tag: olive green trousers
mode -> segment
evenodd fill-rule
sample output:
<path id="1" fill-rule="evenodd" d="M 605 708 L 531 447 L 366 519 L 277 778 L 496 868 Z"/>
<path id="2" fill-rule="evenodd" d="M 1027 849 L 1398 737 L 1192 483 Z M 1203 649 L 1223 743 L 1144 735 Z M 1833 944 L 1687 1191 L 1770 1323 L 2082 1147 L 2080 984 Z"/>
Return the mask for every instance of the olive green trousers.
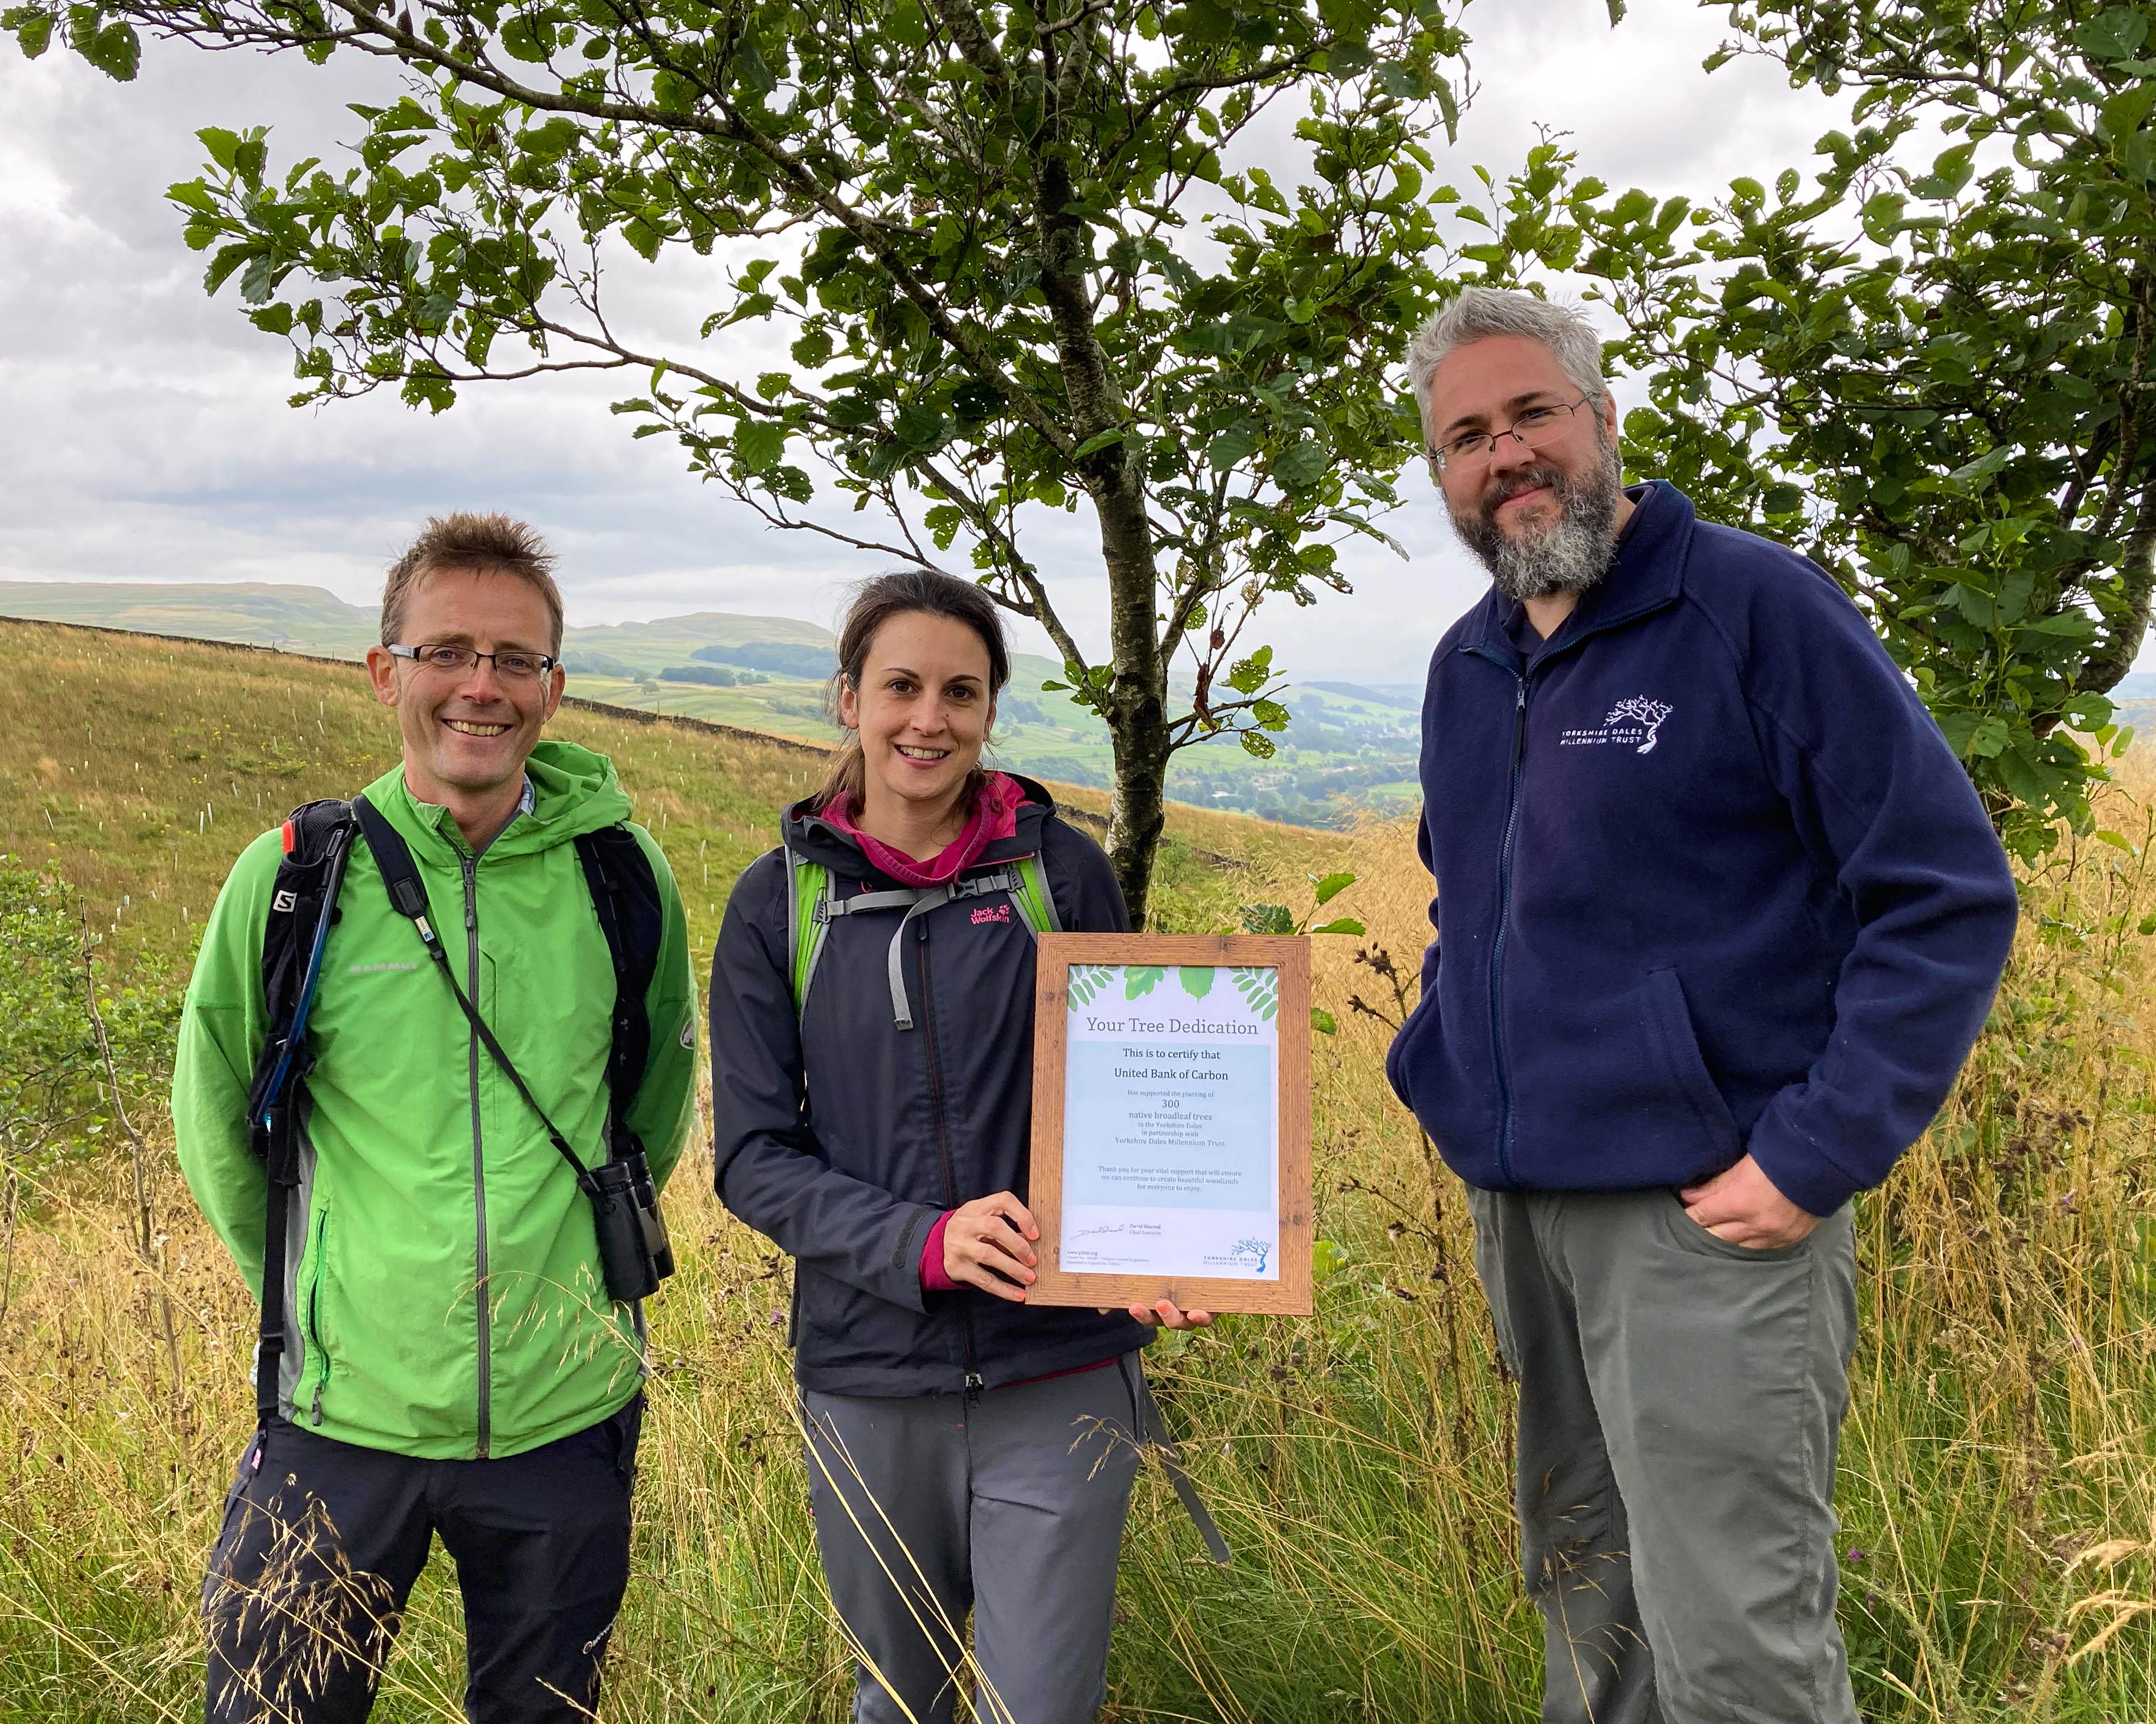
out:
<path id="1" fill-rule="evenodd" d="M 1527 1588 L 1545 1621 L 1544 1724 L 1857 1724 L 1845 1654 L 1835 1620 L 1837 1569 L 1831 1493 L 1855 1324 L 1853 1224 L 1846 1207 L 1789 1249 L 1753 1252 L 1707 1233 L 1669 1190 L 1610 1193 L 1471 1193 L 1478 1265 L 1504 1358 L 1519 1382 L 1517 1496 Z"/>

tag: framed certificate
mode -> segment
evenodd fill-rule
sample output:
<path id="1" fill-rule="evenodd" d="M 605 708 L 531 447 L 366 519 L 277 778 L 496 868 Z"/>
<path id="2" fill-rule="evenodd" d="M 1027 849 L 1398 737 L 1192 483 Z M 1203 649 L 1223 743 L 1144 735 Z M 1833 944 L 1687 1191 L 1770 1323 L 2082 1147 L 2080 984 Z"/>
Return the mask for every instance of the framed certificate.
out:
<path id="1" fill-rule="evenodd" d="M 1309 957 L 1304 938 L 1050 934 L 1039 941 L 1029 1206 L 1043 1232 L 1030 1304 L 1105 1307 L 1170 1299 L 1183 1310 L 1307 1315 L 1312 1310 Z"/>

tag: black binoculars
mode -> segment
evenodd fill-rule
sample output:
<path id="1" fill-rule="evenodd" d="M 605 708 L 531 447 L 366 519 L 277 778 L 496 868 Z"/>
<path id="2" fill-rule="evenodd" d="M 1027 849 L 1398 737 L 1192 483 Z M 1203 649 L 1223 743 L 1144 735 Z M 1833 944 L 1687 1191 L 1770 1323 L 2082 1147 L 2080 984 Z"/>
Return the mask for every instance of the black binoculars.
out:
<path id="1" fill-rule="evenodd" d="M 673 1255 L 647 1159 L 640 1149 L 588 1171 L 583 1184 L 593 1206 L 598 1246 L 606 1289 L 612 1300 L 628 1301 L 649 1297 L 675 1269 Z"/>

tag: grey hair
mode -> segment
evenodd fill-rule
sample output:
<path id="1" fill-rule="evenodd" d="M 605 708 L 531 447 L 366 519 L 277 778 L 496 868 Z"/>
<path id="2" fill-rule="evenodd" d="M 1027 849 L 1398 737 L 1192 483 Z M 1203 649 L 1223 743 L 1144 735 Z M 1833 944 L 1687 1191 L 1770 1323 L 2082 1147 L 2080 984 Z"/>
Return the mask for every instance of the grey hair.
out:
<path id="1" fill-rule="evenodd" d="M 1527 291 L 1469 286 L 1429 320 L 1417 335 L 1409 354 L 1409 368 L 1426 446 L 1429 440 L 1429 397 L 1431 378 L 1437 366 L 1455 350 L 1489 336 L 1514 336 L 1539 342 L 1552 352 L 1571 383 L 1597 404 L 1609 399 L 1602 373 L 1603 349 L 1600 337 L 1587 317 L 1575 307 L 1553 303 Z"/>

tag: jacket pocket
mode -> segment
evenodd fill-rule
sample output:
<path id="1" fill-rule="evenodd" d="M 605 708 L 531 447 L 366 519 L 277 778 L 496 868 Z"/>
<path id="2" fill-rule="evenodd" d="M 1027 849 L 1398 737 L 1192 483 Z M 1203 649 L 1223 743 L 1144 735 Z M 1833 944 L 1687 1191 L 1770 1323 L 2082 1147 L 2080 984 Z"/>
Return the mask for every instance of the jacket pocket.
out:
<path id="1" fill-rule="evenodd" d="M 1620 1191 L 1683 1186 L 1732 1164 L 1742 1153 L 1740 1132 L 1704 1063 L 1677 974 L 1666 968 L 1648 973 L 1620 994 L 1564 996 L 1553 987 L 1532 993 L 1537 1008 L 1512 1011 L 1507 1025 L 1515 1125 L 1510 1141 L 1511 1178 L 1522 1188 Z"/>
<path id="2" fill-rule="evenodd" d="M 302 1336 L 306 1351 L 307 1368 L 300 1394 L 305 1395 L 307 1382 L 311 1382 L 311 1400 L 307 1415 L 315 1427 L 322 1424 L 322 1396 L 332 1369 L 331 1356 L 323 1341 L 322 1314 L 325 1304 L 326 1255 L 329 1234 L 329 1219 L 326 1206 L 317 1209 L 307 1256 L 306 1285 L 300 1295 Z M 294 1412 L 295 1423 L 302 1409 L 295 1403 Z"/>
<path id="3" fill-rule="evenodd" d="M 1732 1114 L 1706 1067 L 1679 975 L 1673 968 L 1650 972 L 1645 988 L 1650 1022 L 1656 1029 L 1669 1078 L 1676 1092 L 1681 1094 L 1710 1139 L 1730 1150 L 1732 1160 L 1741 1147 L 1740 1135 Z"/>

